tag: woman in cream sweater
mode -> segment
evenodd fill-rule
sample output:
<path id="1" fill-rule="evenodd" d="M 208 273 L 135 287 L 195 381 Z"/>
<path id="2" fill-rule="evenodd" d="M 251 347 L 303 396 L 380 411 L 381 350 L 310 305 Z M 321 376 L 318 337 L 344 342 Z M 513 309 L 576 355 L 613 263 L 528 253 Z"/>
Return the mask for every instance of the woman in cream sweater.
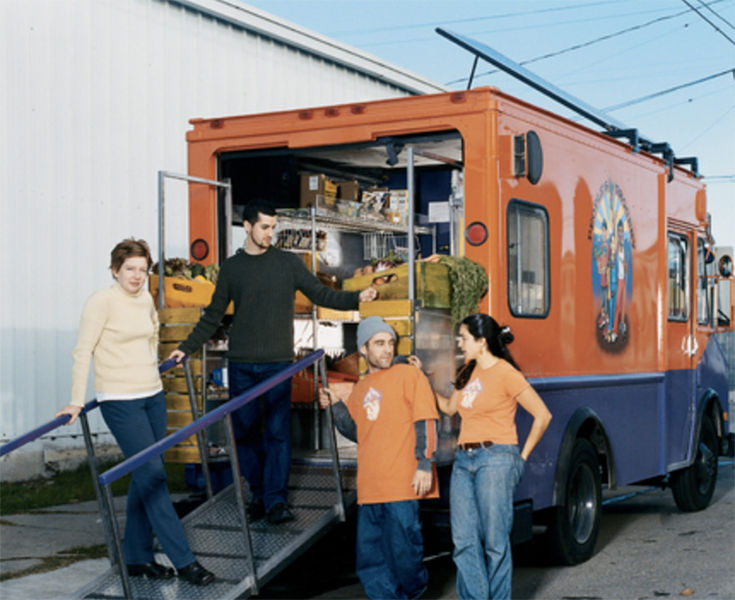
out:
<path id="1" fill-rule="evenodd" d="M 91 358 L 94 364 L 95 392 L 103 418 L 127 459 L 166 436 L 166 408 L 163 389 L 157 366 L 158 320 L 152 297 L 145 286 L 152 259 L 146 241 L 129 238 L 118 243 L 112 251 L 110 268 L 116 282 L 111 286 L 95 292 L 88 300 L 83 310 L 74 356 L 71 402 L 58 412 L 57 416 L 67 414 L 71 416 L 69 425 L 75 421 L 83 408 Z M 158 456 L 133 471 L 127 498 L 127 517 L 123 549 L 129 575 L 166 579 L 175 575 L 172 569 L 155 562 L 153 554 L 153 532 L 181 577 L 196 585 L 207 585 L 215 576 L 198 563 L 188 544 L 183 527 L 174 508 L 168 490 L 162 457 Z"/>

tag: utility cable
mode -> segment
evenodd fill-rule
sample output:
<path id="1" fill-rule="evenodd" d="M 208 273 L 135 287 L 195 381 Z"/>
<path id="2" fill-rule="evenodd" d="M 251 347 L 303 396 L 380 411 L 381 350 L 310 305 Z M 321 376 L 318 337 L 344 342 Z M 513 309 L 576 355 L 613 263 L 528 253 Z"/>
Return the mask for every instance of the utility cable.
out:
<path id="1" fill-rule="evenodd" d="M 675 18 L 691 12 L 690 10 L 685 10 L 670 15 L 666 15 L 646 22 L 641 24 L 630 27 L 584 42 L 556 51 L 548 53 L 520 62 L 519 65 L 524 65 L 561 55 L 566 53 L 584 48 L 600 42 L 608 40 L 633 31 L 639 30 L 657 23 Z M 499 72 L 498 68 L 482 73 L 476 74 L 475 79 Z M 446 86 L 465 82 L 469 79 L 465 77 L 445 83 Z"/>
<path id="2" fill-rule="evenodd" d="M 474 36 L 500 32 L 505 33 L 516 31 L 522 31 L 527 32 L 533 29 L 537 29 L 561 26 L 575 24 L 581 24 L 591 22 L 599 22 L 611 18 L 610 15 L 597 15 L 592 17 L 580 18 L 564 21 L 555 21 L 544 23 L 533 24 L 523 23 L 517 26 L 511 27 L 503 27 L 499 29 L 495 29 L 466 32 L 467 35 Z M 363 48 L 369 48 L 380 46 L 415 43 L 421 42 L 432 41 L 436 37 L 417 37 L 415 38 L 407 38 L 393 39 L 386 41 L 367 42 L 359 45 Z M 625 13 L 618 13 L 612 16 L 618 18 L 629 16 L 636 16 L 645 14 L 665 12 L 661 9 L 652 10 L 648 10 Z M 713 0 L 712 4 L 727 1 L 725 0 Z M 471 20 L 474 21 L 487 19 L 484 17 L 479 17 Z M 444 24 L 451 24 L 452 22 L 443 21 Z"/>
<path id="3" fill-rule="evenodd" d="M 726 92 L 731 94 L 732 90 L 729 88 L 723 88 L 695 96 L 690 97 L 682 101 L 675 102 L 675 103 L 663 106 L 658 106 L 651 110 L 629 114 L 627 118 L 630 121 L 634 121 L 653 114 L 659 115 L 664 112 L 684 105 L 691 104 L 702 99 L 715 95 L 722 94 Z"/>
<path id="4" fill-rule="evenodd" d="M 729 74 L 733 74 L 735 77 L 735 67 L 721 72 L 710 75 L 706 77 L 683 84 L 682 84 L 641 97 L 619 104 L 606 107 L 600 110 L 605 112 L 615 110 L 648 100 L 688 87 Z"/>
<path id="5" fill-rule="evenodd" d="M 711 12 L 722 21 L 730 27 L 730 28 L 735 29 L 735 26 L 723 17 L 702 0 L 698 0 L 700 4 Z"/>
<path id="6" fill-rule="evenodd" d="M 681 0 L 688 6 L 700 16 L 704 20 L 708 23 L 719 33 L 734 45 L 735 45 L 735 41 L 731 38 L 725 33 L 714 23 L 701 13 L 699 9 L 694 6 L 687 0 Z"/>
<path id="7" fill-rule="evenodd" d="M 695 137 L 683 145 L 682 150 L 688 147 L 703 136 L 708 132 L 716 125 L 721 121 L 731 112 L 735 109 L 735 104 L 734 104 L 718 117 L 707 127 L 703 130 Z"/>
<path id="8" fill-rule="evenodd" d="M 451 20 L 449 21 L 427 22 L 418 24 L 402 25 L 397 25 L 374 28 L 370 28 L 370 33 L 385 31 L 389 31 L 413 29 L 418 29 L 428 27 L 443 26 L 470 22 L 474 23 L 479 21 L 492 20 L 552 12 L 575 10 L 588 7 L 615 3 L 620 0 L 605 0 L 570 6 L 565 6 L 541 9 L 537 9 L 482 17 L 475 17 Z M 333 36 L 360 33 L 365 33 L 365 28 L 359 30 L 330 32 L 325 35 Z"/>

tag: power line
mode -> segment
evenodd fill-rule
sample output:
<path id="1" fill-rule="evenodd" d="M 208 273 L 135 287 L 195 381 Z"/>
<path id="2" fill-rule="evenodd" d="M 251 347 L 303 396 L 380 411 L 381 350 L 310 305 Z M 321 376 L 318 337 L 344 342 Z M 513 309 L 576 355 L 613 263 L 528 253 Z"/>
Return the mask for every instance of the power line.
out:
<path id="1" fill-rule="evenodd" d="M 734 104 L 718 117 L 707 127 L 703 130 L 695 137 L 691 140 L 682 146 L 682 149 L 686 148 L 693 143 L 702 137 L 723 119 L 731 112 L 735 109 L 735 104 Z"/>
<path id="2" fill-rule="evenodd" d="M 712 9 L 710 5 L 706 4 L 703 0 L 698 0 L 700 4 L 711 12 L 717 17 L 732 28 L 733 29 L 735 29 L 735 26 L 728 21 L 717 12 L 713 9 Z"/>
<path id="3" fill-rule="evenodd" d="M 729 87 L 690 97 L 685 100 L 664 106 L 659 106 L 654 109 L 638 113 L 633 113 L 628 116 L 628 120 L 632 121 L 654 114 L 659 115 L 664 112 L 684 105 L 691 104 L 695 102 L 711 96 L 721 94 L 725 92 L 731 93 L 732 91 Z"/>
<path id="4" fill-rule="evenodd" d="M 688 6 L 700 16 L 704 20 L 708 23 L 719 33 L 734 45 L 735 45 L 735 41 L 722 31 L 719 27 L 700 12 L 701 11 L 687 1 L 689 0 L 681 0 Z"/>
<path id="5" fill-rule="evenodd" d="M 474 17 L 447 21 L 427 22 L 418 24 L 402 25 L 397 25 L 375 28 L 371 28 L 369 32 L 392 31 L 398 30 L 417 29 L 428 27 L 441 26 L 471 22 L 509 18 L 527 15 L 572 10 L 594 6 L 617 3 L 620 0 L 606 0 L 571 6 L 565 6 L 542 9 L 538 9 L 493 15 L 482 17 Z M 365 33 L 364 29 L 359 30 L 353 30 L 332 32 L 326 34 L 332 36 L 360 33 Z"/>
<path id="6" fill-rule="evenodd" d="M 468 35 L 477 35 L 500 32 L 505 33 L 513 31 L 522 31 L 527 32 L 533 29 L 543 29 L 547 30 L 551 27 L 592 22 L 597 22 L 613 18 L 617 18 L 665 12 L 661 9 L 652 10 L 648 10 L 623 13 L 616 13 L 613 15 L 596 15 L 592 17 L 582 18 L 576 18 L 571 20 L 547 22 L 536 24 L 523 23 L 517 26 L 511 27 L 507 26 L 497 29 L 481 30 L 477 31 L 467 32 Z M 425 37 L 392 39 L 387 41 L 371 42 L 359 44 L 363 48 L 370 48 L 380 46 L 404 44 L 423 42 L 435 40 L 435 37 Z M 486 17 L 479 17 L 470 20 L 473 21 L 484 20 Z M 713 0 L 712 4 L 722 2 L 727 0 Z M 451 24 L 452 22 L 445 21 L 437 24 Z M 371 28 L 370 33 L 378 30 Z M 400 26 L 399 30 L 406 27 Z M 535 14 L 535 11 L 528 14 Z M 682 14 L 689 11 L 683 11 Z"/>
<path id="7" fill-rule="evenodd" d="M 670 15 L 666 15 L 646 22 L 641 24 L 630 27 L 584 42 L 553 52 L 548 53 L 520 62 L 520 66 L 557 56 L 602 42 L 633 31 L 639 30 L 657 23 L 672 19 L 681 16 L 690 12 L 689 10 L 685 10 Z M 485 76 L 499 72 L 498 68 L 475 75 L 476 79 L 480 77 Z M 450 85 L 467 81 L 469 78 L 461 78 L 445 83 L 445 85 Z"/>
<path id="8" fill-rule="evenodd" d="M 619 104 L 606 107 L 600 110 L 607 112 L 615 110 L 645 101 L 688 87 L 729 74 L 733 74 L 735 77 L 735 68 L 716 73 L 684 84 L 682 84 L 641 97 Z"/>

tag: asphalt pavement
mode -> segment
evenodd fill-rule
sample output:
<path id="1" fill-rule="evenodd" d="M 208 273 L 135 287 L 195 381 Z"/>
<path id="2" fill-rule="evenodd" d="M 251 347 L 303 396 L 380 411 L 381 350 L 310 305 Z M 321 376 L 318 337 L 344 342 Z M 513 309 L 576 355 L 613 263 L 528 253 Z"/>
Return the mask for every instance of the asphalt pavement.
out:
<path id="1" fill-rule="evenodd" d="M 631 487 L 607 493 L 600 535 L 594 556 L 584 564 L 574 567 L 545 566 L 543 557 L 530 552 L 517 553 L 512 597 L 572 600 L 656 599 L 663 597 L 714 598 L 724 600 L 735 598 L 735 462 L 731 459 L 721 459 L 718 483 L 712 503 L 706 511 L 683 514 L 676 508 L 669 489 Z M 12 577 L 0 582 L 0 599 L 5 600 L 57 600 L 78 589 L 110 567 L 107 558 L 84 560 L 46 572 L 14 577 L 28 568 L 64 558 L 76 548 L 105 544 L 103 528 L 95 502 L 83 502 L 0 518 L 0 573 Z M 455 571 L 449 554 L 432 557 L 427 563 L 430 574 L 430 586 L 424 598 L 455 599 Z M 361 588 L 354 580 L 343 576 L 343 582 L 311 596 L 318 598 L 365 598 Z M 263 590 L 263 597 L 300 597 L 299 588 L 274 580 L 272 588 Z M 124 498 L 116 498 L 116 510 L 120 526 L 124 528 Z"/>
<path id="2" fill-rule="evenodd" d="M 632 486 L 603 493 L 605 503 L 595 554 L 585 563 L 571 567 L 550 565 L 540 550 L 543 546 L 534 541 L 526 547 L 514 549 L 514 567 L 512 593 L 513 599 L 574 600 L 659 600 L 665 598 L 735 600 L 735 460 L 720 459 L 717 487 L 710 506 L 704 511 L 683 513 L 676 507 L 670 490 L 656 487 Z M 423 600 L 456 600 L 456 571 L 449 553 L 428 559 L 429 586 Z M 357 582 L 312 596 L 319 599 L 364 599 L 365 595 Z M 281 594 L 273 597 L 285 598 L 290 596 Z"/>

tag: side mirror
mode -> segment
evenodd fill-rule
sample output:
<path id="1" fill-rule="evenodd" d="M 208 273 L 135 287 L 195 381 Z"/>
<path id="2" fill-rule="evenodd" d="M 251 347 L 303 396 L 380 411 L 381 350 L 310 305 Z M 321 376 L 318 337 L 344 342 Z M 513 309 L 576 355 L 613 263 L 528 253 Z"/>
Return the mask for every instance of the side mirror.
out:
<path id="1" fill-rule="evenodd" d="M 732 257 L 728 254 L 721 254 L 717 262 L 719 272 L 716 278 L 718 290 L 717 307 L 717 332 L 732 331 L 735 327 L 735 280 L 732 276 L 733 272 L 733 262 Z"/>
<path id="2" fill-rule="evenodd" d="M 724 278 L 728 278 L 732 275 L 733 259 L 728 255 L 722 255 L 718 262 L 718 268 L 720 276 Z"/>

